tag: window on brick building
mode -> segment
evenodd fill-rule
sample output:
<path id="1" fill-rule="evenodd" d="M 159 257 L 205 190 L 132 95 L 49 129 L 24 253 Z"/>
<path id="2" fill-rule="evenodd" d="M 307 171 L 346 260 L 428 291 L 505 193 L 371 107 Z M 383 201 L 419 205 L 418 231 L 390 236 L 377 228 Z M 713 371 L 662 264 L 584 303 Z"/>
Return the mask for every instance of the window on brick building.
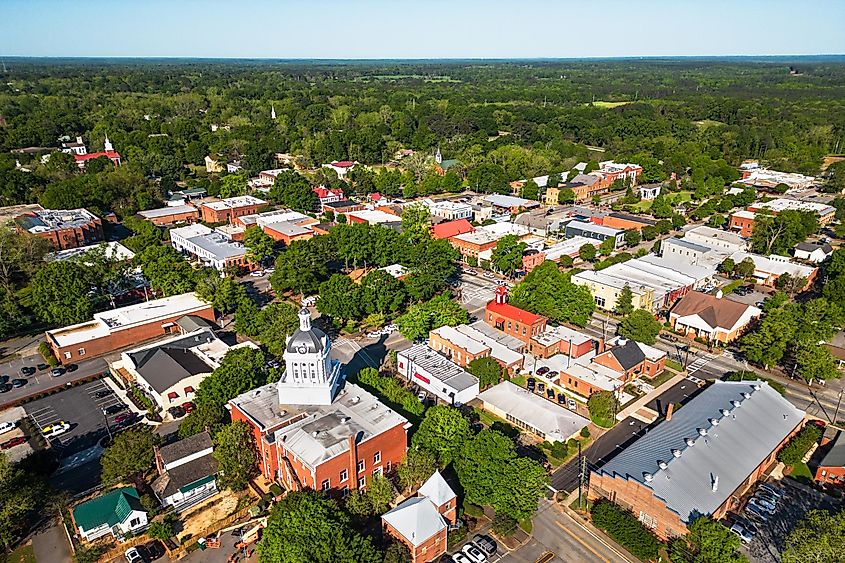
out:
<path id="1" fill-rule="evenodd" d="M 86 352 L 85 348 L 79 348 L 78 351 L 78 355 L 80 356 L 84 356 Z"/>
<path id="2" fill-rule="evenodd" d="M 379 464 L 381 461 L 381 453 L 382 452 L 378 451 L 374 453 L 373 459 L 373 463 L 375 464 Z"/>
<path id="3" fill-rule="evenodd" d="M 330 480 L 328 479 L 326 479 L 322 481 L 321 488 L 324 492 L 325 491 L 329 490 L 330 486 Z"/>
<path id="4" fill-rule="evenodd" d="M 72 355 L 71 352 L 66 352 L 64 353 L 65 359 L 71 359 Z"/>
<path id="5" fill-rule="evenodd" d="M 365 470 L 365 461 L 363 460 L 359 460 L 357 464 L 357 470 L 359 474 Z"/>
<path id="6" fill-rule="evenodd" d="M 366 481 L 365 477 L 360 477 L 358 480 L 358 488 L 360 489 L 364 489 L 366 485 Z"/>
<path id="7" fill-rule="evenodd" d="M 345 482 L 348 478 L 348 470 L 344 469 L 340 471 L 340 482 Z"/>
<path id="8" fill-rule="evenodd" d="M 378 467 L 373 470 L 373 476 L 383 476 L 383 469 L 382 467 Z"/>

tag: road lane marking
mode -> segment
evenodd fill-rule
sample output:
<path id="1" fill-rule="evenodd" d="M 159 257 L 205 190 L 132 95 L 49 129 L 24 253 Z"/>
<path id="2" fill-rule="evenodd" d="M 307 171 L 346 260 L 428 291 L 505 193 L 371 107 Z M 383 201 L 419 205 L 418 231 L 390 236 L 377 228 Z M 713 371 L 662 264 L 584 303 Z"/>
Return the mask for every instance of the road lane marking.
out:
<path id="1" fill-rule="evenodd" d="M 592 547 L 580 538 L 567 528 L 559 521 L 555 520 L 556 524 L 580 544 L 587 549 L 597 557 L 606 563 L 610 563 L 610 560 L 604 557 L 600 554 Z"/>

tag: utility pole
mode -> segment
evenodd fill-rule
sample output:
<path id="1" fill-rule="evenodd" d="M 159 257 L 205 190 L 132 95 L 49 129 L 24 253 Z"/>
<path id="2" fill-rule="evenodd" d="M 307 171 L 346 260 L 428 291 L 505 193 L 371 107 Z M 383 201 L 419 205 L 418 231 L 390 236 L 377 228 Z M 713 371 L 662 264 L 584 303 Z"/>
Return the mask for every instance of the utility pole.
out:
<path id="1" fill-rule="evenodd" d="M 840 406 L 842 398 L 843 392 L 841 389 L 838 394 L 838 400 L 833 419 L 831 422 L 835 424 L 837 419 Z"/>
<path id="2" fill-rule="evenodd" d="M 579 497 L 578 505 L 580 511 L 584 504 L 583 498 L 584 492 L 584 487 L 586 483 L 587 475 L 587 458 L 582 455 L 581 445 L 580 440 L 578 444 L 579 460 Z"/>

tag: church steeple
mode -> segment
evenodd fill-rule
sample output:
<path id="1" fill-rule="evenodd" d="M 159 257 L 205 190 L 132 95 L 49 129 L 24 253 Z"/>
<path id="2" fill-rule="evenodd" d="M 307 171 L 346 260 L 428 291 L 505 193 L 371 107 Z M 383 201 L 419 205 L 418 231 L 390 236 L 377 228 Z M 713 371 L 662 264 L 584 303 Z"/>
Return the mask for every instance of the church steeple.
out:
<path id="1" fill-rule="evenodd" d="M 274 106 L 271 106 L 271 118 L 272 120 L 276 120 L 276 114 Z"/>
<path id="2" fill-rule="evenodd" d="M 443 159 L 442 156 L 441 152 L 439 147 L 438 146 L 435 155 L 435 160 L 437 164 L 441 164 Z"/>
<path id="3" fill-rule="evenodd" d="M 115 151 L 114 150 L 113 146 L 108 137 L 106 133 L 104 145 L 104 150 L 107 152 Z"/>

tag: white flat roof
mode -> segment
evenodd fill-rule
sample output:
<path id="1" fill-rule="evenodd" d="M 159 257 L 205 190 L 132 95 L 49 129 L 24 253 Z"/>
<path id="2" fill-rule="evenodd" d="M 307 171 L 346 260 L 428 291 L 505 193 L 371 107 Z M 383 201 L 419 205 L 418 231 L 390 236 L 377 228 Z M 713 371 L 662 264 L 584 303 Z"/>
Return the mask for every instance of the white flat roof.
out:
<path id="1" fill-rule="evenodd" d="M 83 256 L 102 247 L 105 247 L 105 256 L 110 259 L 117 260 L 131 260 L 136 254 L 118 242 L 110 241 L 87 246 L 80 247 L 58 251 L 48 255 L 48 259 L 54 261 L 60 261 Z"/>
<path id="2" fill-rule="evenodd" d="M 576 254 L 580 248 L 586 244 L 597 246 L 601 243 L 595 239 L 590 239 L 580 236 L 575 236 L 571 238 L 566 239 L 546 248 L 543 252 L 547 260 L 555 260 L 564 255 Z"/>
<path id="3" fill-rule="evenodd" d="M 158 321 L 167 318 L 186 315 L 209 308 L 210 305 L 198 297 L 194 292 L 183 294 L 145 302 L 99 313 L 93 314 L 94 320 L 65 327 L 47 332 L 56 342 L 60 347 L 77 344 L 109 335 L 114 332 Z"/>
<path id="4" fill-rule="evenodd" d="M 214 210 L 221 210 L 256 205 L 265 205 L 269 202 L 249 195 L 244 195 L 213 202 L 207 202 L 202 205 Z"/>
<path id="5" fill-rule="evenodd" d="M 169 232 L 173 241 L 173 235 L 187 239 L 212 233 L 212 229 L 200 223 L 189 225 L 172 229 Z"/>
<path id="6" fill-rule="evenodd" d="M 474 355 L 483 353 L 491 348 L 450 326 L 446 325 L 439 328 L 432 330 L 431 333 L 461 348 Z"/>
<path id="7" fill-rule="evenodd" d="M 766 209 L 775 212 L 781 212 L 787 210 L 794 210 L 814 212 L 822 216 L 835 212 L 835 208 L 829 205 L 813 202 L 809 202 L 785 198 L 779 198 L 763 203 L 754 203 L 751 207 L 759 209 Z"/>
<path id="8" fill-rule="evenodd" d="M 196 207 L 189 205 L 179 205 L 173 206 L 142 211 L 139 211 L 138 214 L 146 219 L 151 219 L 169 216 L 172 215 L 188 213 L 197 213 L 198 211 Z"/>
<path id="9" fill-rule="evenodd" d="M 551 441 L 565 441 L 589 424 L 589 420 L 508 381 L 504 381 L 478 395 L 484 404 L 488 404 L 543 433 L 546 440 Z"/>
<path id="10" fill-rule="evenodd" d="M 510 348 L 469 325 L 458 325 L 454 329 L 487 346 L 491 349 L 491 357 L 501 362 L 507 366 L 510 366 L 519 363 L 523 360 L 523 355 L 519 352 L 515 351 Z"/>
<path id="11" fill-rule="evenodd" d="M 401 217 L 379 210 L 365 210 L 353 211 L 345 213 L 348 217 L 355 217 L 364 221 L 370 224 L 391 223 L 396 223 L 401 222 Z"/>

